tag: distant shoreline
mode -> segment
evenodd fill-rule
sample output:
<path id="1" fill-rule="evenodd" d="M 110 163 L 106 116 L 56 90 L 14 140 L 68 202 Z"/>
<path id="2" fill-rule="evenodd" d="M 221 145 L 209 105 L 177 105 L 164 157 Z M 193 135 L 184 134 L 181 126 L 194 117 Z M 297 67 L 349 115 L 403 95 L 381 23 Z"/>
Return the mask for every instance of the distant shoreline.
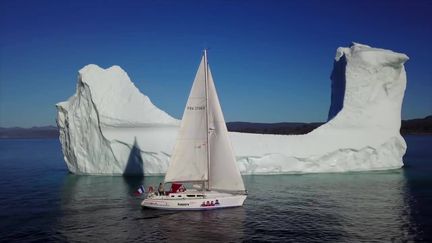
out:
<path id="1" fill-rule="evenodd" d="M 297 122 L 267 123 L 235 122 L 228 122 L 227 125 L 228 130 L 234 132 L 270 134 L 285 135 L 297 135 L 306 134 L 325 123 L 322 122 L 305 123 Z M 4 128 L 0 127 L 0 139 L 32 139 L 55 138 L 59 138 L 59 132 L 57 127 L 53 126 L 42 126 L 44 127 L 21 128 L 20 127 Z M 401 129 L 400 131 L 402 135 L 432 135 L 432 115 L 424 118 L 405 120 L 402 121 Z"/>
<path id="2" fill-rule="evenodd" d="M 306 123 L 259 123 L 237 122 L 228 122 L 227 125 L 229 131 L 249 133 L 269 134 L 284 135 L 297 135 L 306 134 L 310 132 L 325 123 L 324 122 Z M 424 118 L 406 120 L 402 120 L 401 128 L 400 131 L 402 135 L 432 135 L 432 115 Z"/>

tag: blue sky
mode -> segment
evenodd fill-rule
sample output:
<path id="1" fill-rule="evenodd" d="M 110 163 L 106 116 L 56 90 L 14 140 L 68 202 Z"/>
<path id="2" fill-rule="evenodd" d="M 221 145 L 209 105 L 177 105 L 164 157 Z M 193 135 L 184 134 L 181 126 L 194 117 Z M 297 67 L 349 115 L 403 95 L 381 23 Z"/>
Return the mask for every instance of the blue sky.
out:
<path id="1" fill-rule="evenodd" d="M 330 75 L 337 46 L 347 46 L 353 41 L 405 53 L 411 58 L 406 64 L 408 83 L 402 113 L 402 119 L 417 118 L 432 114 L 432 7 L 432 1 L 425 0 L 409 1 L 329 1 L 271 1 L 161 1 L 46 1 L 1 0 L 0 5 L 0 127 L 21 126 L 26 127 L 55 124 L 56 111 L 55 103 L 65 100 L 74 94 L 78 70 L 87 64 L 93 63 L 105 68 L 118 64 L 126 70 L 136 86 L 160 108 L 177 118 L 181 118 L 187 96 L 199 62 L 202 48 L 211 48 L 208 55 L 224 112 L 227 121 L 271 122 L 296 121 L 312 122 L 326 120 L 330 102 Z"/>

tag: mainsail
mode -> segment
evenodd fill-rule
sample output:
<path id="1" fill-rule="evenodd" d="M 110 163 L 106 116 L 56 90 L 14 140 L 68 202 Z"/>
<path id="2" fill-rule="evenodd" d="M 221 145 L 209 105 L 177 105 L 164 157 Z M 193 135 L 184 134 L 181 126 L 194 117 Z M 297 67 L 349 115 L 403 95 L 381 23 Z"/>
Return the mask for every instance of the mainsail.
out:
<path id="1" fill-rule="evenodd" d="M 206 182 L 208 190 L 241 191 L 245 190 L 242 178 L 236 164 L 235 158 L 231 146 L 225 122 L 213 80 L 207 61 L 206 53 L 204 53 L 193 84 L 183 116 L 175 147 L 167 173 L 165 177 L 165 182 Z"/>

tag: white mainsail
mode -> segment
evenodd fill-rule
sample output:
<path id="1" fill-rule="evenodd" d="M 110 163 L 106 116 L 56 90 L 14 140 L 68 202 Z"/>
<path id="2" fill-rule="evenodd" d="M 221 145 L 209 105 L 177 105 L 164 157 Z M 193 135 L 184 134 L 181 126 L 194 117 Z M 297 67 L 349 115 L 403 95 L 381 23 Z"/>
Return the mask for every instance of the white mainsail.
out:
<path id="1" fill-rule="evenodd" d="M 165 182 L 206 182 L 208 190 L 241 191 L 245 190 L 242 178 L 236 164 L 234 155 L 223 115 L 211 73 L 206 58 L 206 53 L 204 53 L 193 84 L 182 119 L 181 125 L 175 147 L 167 173 L 165 177 Z"/>
<path id="2" fill-rule="evenodd" d="M 206 98 L 205 77 L 205 69 L 204 58 L 203 58 L 197 72 L 184 112 L 174 151 L 171 157 L 170 165 L 165 177 L 165 182 L 199 181 L 208 181 L 207 144 Z"/>

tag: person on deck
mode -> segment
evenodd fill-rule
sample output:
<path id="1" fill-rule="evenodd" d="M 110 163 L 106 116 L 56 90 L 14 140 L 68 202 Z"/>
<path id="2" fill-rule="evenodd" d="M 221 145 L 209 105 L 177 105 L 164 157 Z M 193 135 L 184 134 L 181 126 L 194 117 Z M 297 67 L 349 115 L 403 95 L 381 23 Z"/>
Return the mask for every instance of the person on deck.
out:
<path id="1" fill-rule="evenodd" d="M 180 192 L 185 192 L 186 190 L 187 189 L 183 186 L 185 185 L 181 185 L 179 189 L 177 190 Z"/>
<path id="2" fill-rule="evenodd" d="M 158 194 L 160 195 L 164 195 L 164 188 L 162 183 L 161 182 L 158 188 Z"/>

